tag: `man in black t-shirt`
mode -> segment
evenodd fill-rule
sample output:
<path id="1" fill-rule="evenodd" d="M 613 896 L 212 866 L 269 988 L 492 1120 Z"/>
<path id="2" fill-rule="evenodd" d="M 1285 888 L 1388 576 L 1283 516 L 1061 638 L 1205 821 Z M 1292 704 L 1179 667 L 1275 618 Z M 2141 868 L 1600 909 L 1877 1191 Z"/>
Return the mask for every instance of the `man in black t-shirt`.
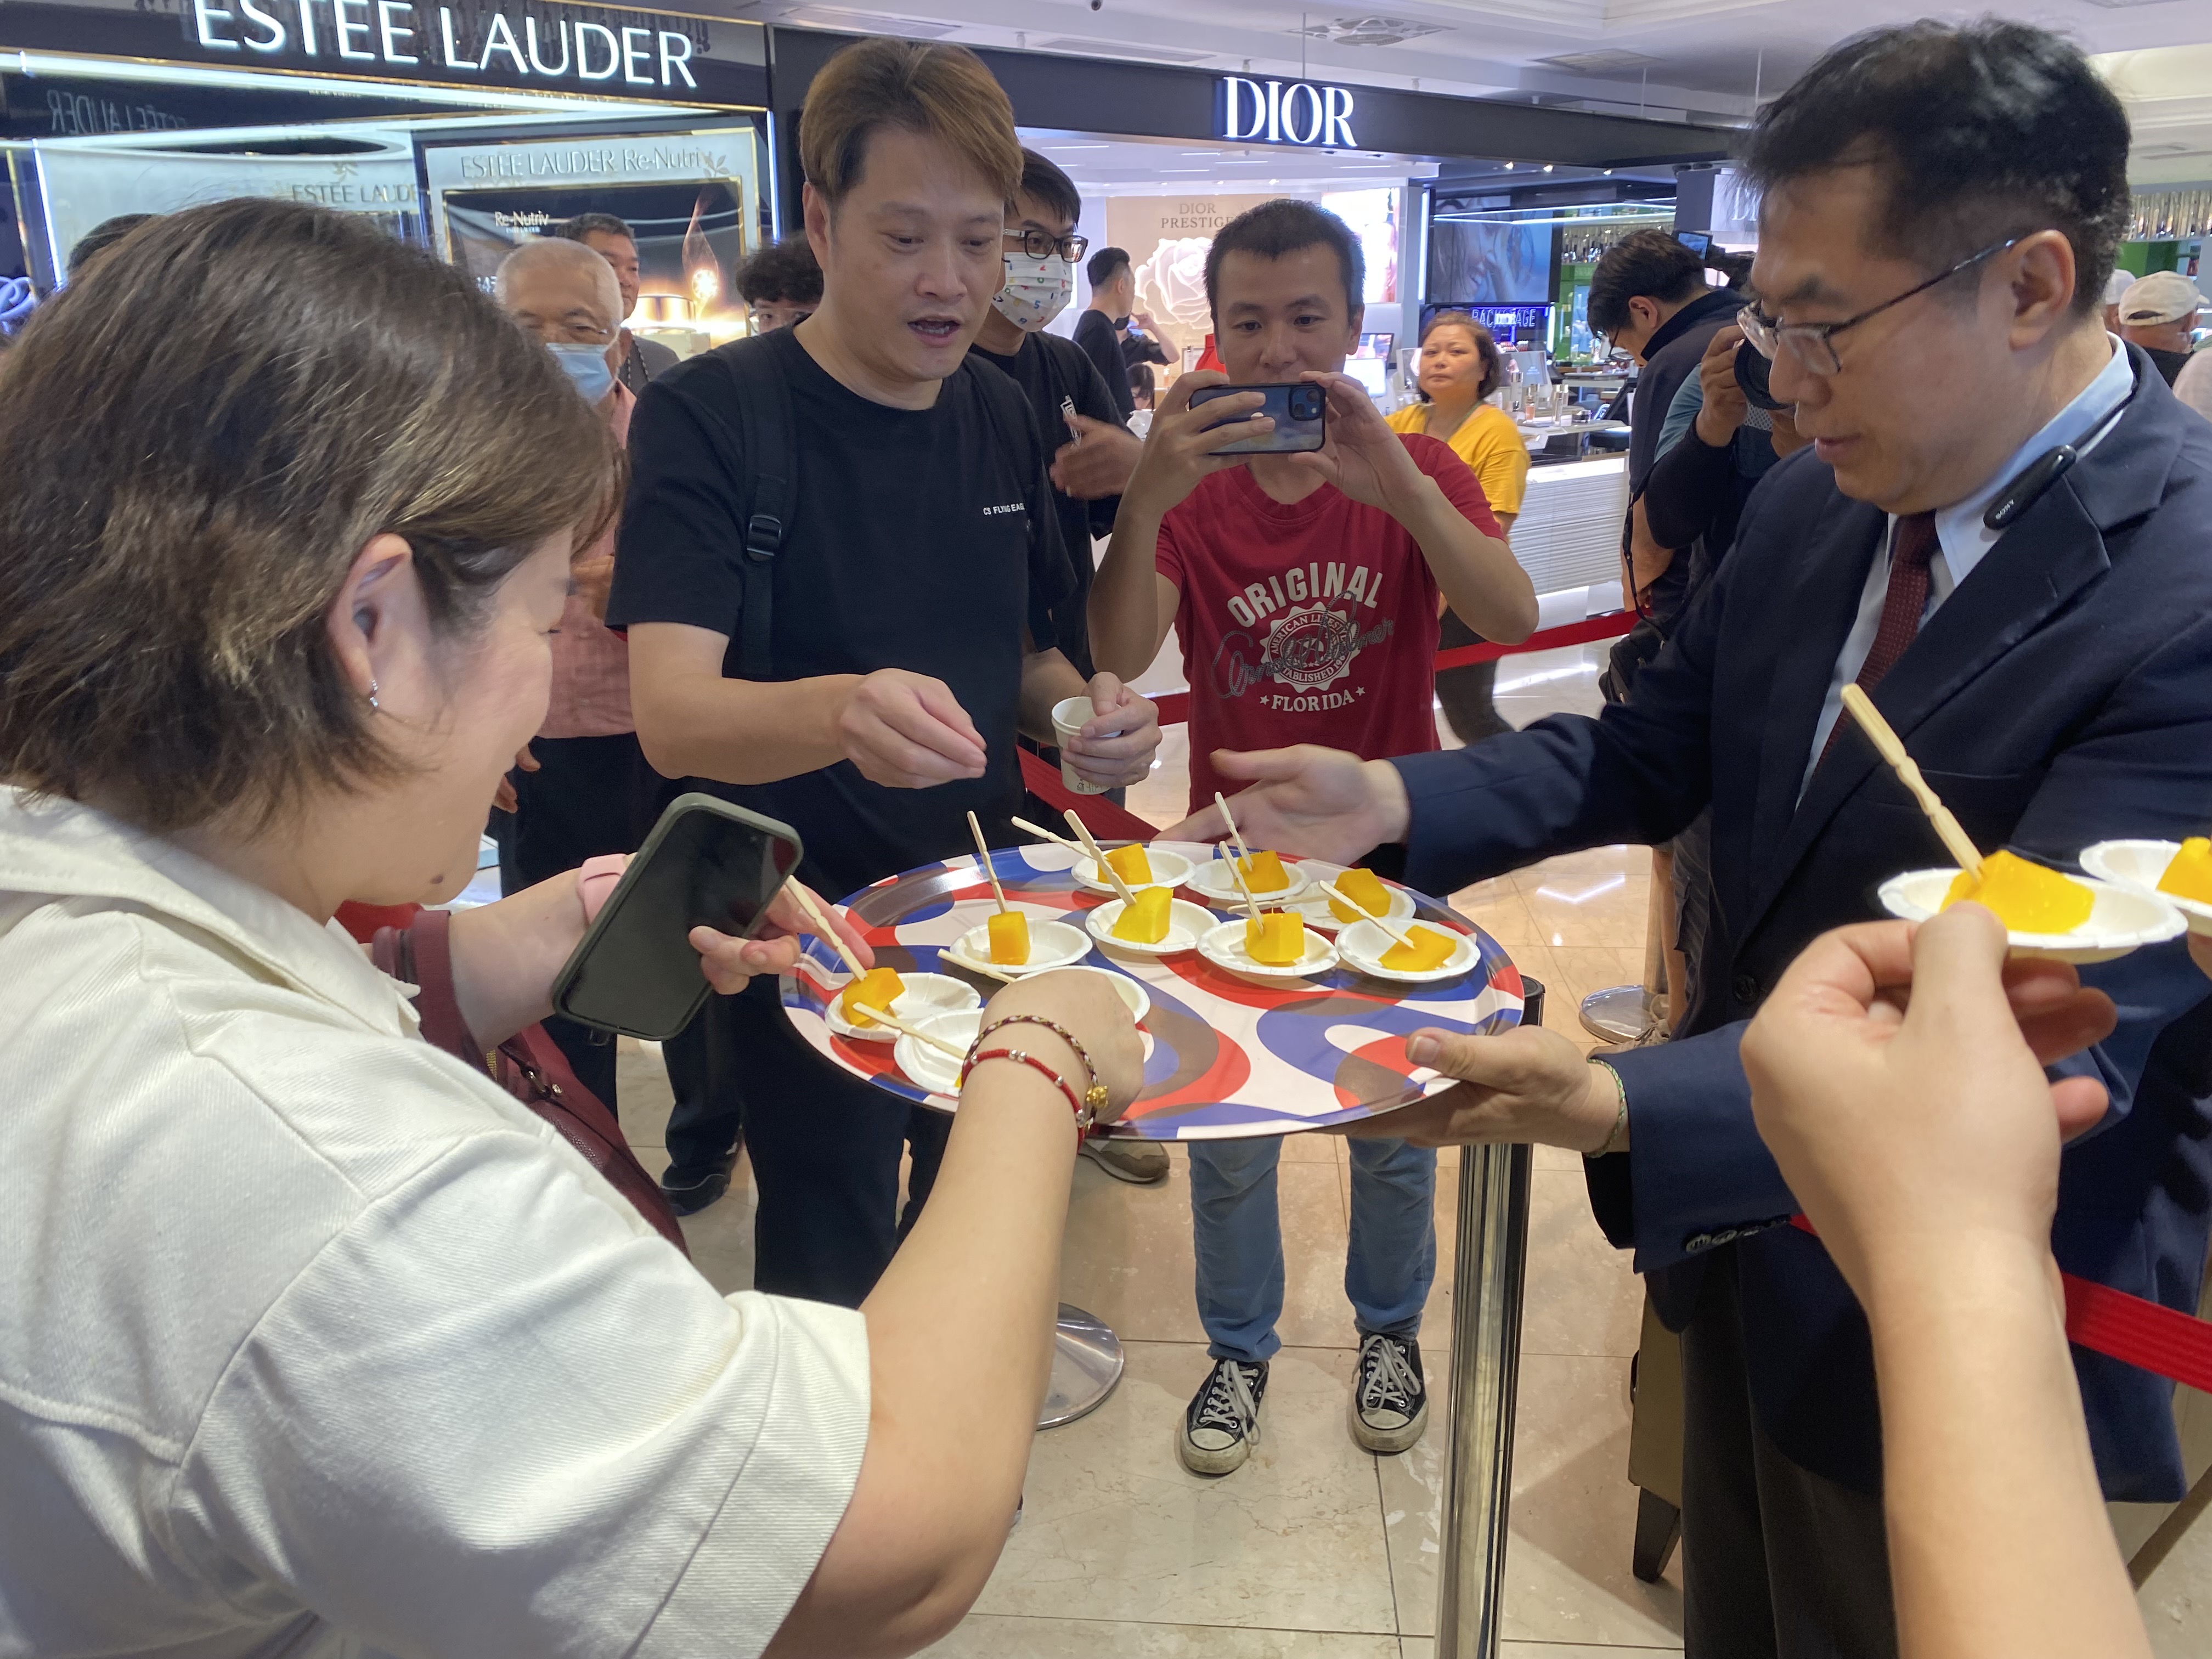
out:
<path id="1" fill-rule="evenodd" d="M 1091 289 L 1091 301 L 1076 321 L 1073 341 L 1093 363 L 1108 389 L 1118 417 L 1125 420 L 1133 408 L 1119 331 L 1127 325 L 1134 295 L 1133 270 L 1126 250 L 1109 246 L 1091 256 L 1085 273 Z"/>
<path id="2" fill-rule="evenodd" d="M 1040 441 L 1017 390 L 967 349 L 1003 279 L 1002 213 L 1020 178 L 1019 150 L 1005 94 L 964 49 L 877 38 L 845 49 L 811 85 L 801 140 L 807 234 L 824 272 L 822 306 L 800 325 L 690 360 L 653 383 L 632 417 L 632 475 L 608 620 L 630 630 L 633 705 L 642 744 L 656 767 L 793 824 L 806 843 L 804 878 L 830 893 L 847 893 L 912 866 L 969 851 L 968 811 L 1003 846 L 1019 793 L 1016 733 L 1050 738 L 1052 704 L 1087 691 L 1098 714 L 1066 749 L 1079 770 L 1109 787 L 1143 777 L 1159 742 L 1156 710 L 1108 675 L 1087 682 L 1054 647 L 1054 611 L 1073 587 Z M 762 1289 L 857 1306 L 895 1249 L 901 1143 L 915 1139 L 915 1200 L 927 1189 L 946 1118 L 918 1113 L 828 1065 L 791 1030 L 771 983 L 744 997 L 715 1000 L 684 1042 L 705 1052 L 714 1086 L 683 1091 L 667 1133 L 671 1200 L 692 1211 L 723 1191 L 741 1114 L 758 1186 L 755 1284 Z M 796 486 L 775 566 L 769 671 L 743 661 L 741 550 L 755 496 L 736 399 L 735 353 L 763 354 L 788 395 Z"/>

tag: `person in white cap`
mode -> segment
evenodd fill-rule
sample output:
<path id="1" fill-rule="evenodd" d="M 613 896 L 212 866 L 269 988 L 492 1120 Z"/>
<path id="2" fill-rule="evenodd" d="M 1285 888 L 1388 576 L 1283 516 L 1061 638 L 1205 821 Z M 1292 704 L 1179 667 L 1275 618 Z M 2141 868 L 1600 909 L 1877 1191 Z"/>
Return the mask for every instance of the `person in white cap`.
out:
<path id="1" fill-rule="evenodd" d="M 2119 300 L 2120 337 L 2147 352 L 2171 387 L 2189 360 L 2203 295 L 2191 280 L 2177 271 L 2154 272 L 2132 283 Z"/>
<path id="2" fill-rule="evenodd" d="M 2136 279 L 2132 272 L 2123 268 L 2114 270 L 2106 286 L 2103 298 L 2105 323 L 2108 332 L 2118 334 L 2120 327 L 2119 302 L 2127 289 Z"/>

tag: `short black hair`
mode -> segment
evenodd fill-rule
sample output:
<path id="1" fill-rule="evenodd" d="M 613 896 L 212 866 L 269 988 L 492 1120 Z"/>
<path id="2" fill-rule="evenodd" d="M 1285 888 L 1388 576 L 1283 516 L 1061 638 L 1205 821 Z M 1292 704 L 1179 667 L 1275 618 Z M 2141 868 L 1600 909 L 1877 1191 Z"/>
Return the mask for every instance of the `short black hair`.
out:
<path id="1" fill-rule="evenodd" d="M 1218 283 L 1221 262 L 1226 253 L 1242 250 L 1273 260 L 1314 246 L 1328 246 L 1337 254 L 1347 301 L 1348 315 L 1364 309 L 1364 258 L 1357 236 L 1340 216 L 1308 201 L 1277 198 L 1238 214 L 1216 234 L 1206 258 L 1204 278 L 1210 313 L 1218 317 Z"/>
<path id="2" fill-rule="evenodd" d="M 578 215 L 554 224 L 546 234 L 564 240 L 582 242 L 592 234 L 618 235 L 635 243 L 636 240 L 633 228 L 626 221 L 611 213 L 594 211 Z"/>
<path id="3" fill-rule="evenodd" d="M 2131 133 L 2123 105 L 2075 47 L 2045 29 L 1992 18 L 1958 26 L 1926 21 L 1865 33 L 1832 50 L 1762 113 L 1747 150 L 1747 173 L 1764 192 L 1838 167 L 1872 164 L 1883 178 L 1885 200 L 1877 246 L 1939 270 L 2006 239 L 2056 228 L 2071 243 L 2077 270 L 2074 308 L 2082 317 L 2098 310 L 2130 213 L 2126 168 Z"/>
<path id="4" fill-rule="evenodd" d="M 1114 280 L 1121 270 L 1132 264 L 1131 257 L 1126 250 L 1117 246 L 1106 246 L 1091 254 L 1086 264 L 1086 275 L 1090 287 L 1094 290 Z"/>
<path id="5" fill-rule="evenodd" d="M 1609 337 L 1630 321 L 1629 301 L 1637 296 L 1673 304 L 1697 297 L 1705 289 L 1705 260 L 1666 230 L 1650 228 L 1632 232 L 1603 253 L 1593 271 L 1587 301 L 1587 324 L 1594 334 Z"/>
<path id="6" fill-rule="evenodd" d="M 1063 170 L 1046 157 L 1026 148 L 1022 150 L 1023 166 L 1019 191 L 1036 198 L 1056 216 L 1066 219 L 1071 226 L 1081 217 L 1082 200 L 1079 188 Z"/>
<path id="7" fill-rule="evenodd" d="M 748 306 L 778 301 L 818 306 L 823 295 L 823 281 L 821 269 L 805 234 L 798 234 L 762 247 L 741 264 L 734 276 L 738 293 Z"/>
<path id="8" fill-rule="evenodd" d="M 72 283 L 82 276 L 91 260 L 120 241 L 138 227 L 159 216 L 141 212 L 114 216 L 98 223 L 73 246 L 67 258 L 66 275 Z"/>

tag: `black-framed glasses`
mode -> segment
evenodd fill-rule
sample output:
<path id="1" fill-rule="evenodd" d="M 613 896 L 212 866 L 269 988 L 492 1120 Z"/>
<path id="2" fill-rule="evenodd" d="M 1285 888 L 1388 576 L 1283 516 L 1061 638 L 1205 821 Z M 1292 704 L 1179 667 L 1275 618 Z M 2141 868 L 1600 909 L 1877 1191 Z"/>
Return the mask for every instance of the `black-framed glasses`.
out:
<path id="1" fill-rule="evenodd" d="M 1828 378 L 1840 373 L 1841 364 L 1832 341 L 1834 336 L 1933 288 L 1984 260 L 2010 248 L 2024 238 L 2014 237 L 1981 250 L 1905 292 L 1847 319 L 1837 322 L 1785 325 L 1766 317 L 1757 305 L 1746 307 L 1736 319 L 1744 336 L 1765 358 L 1772 361 L 1785 344 L 1798 364 L 1814 375 Z"/>
<path id="2" fill-rule="evenodd" d="M 1071 264 L 1082 259 L 1089 246 L 1088 238 L 1073 234 L 1056 238 L 1043 231 L 1033 228 L 1024 231 L 1007 230 L 1004 234 L 1009 243 L 1018 240 L 1023 252 L 1032 258 L 1043 259 L 1056 252 Z"/>

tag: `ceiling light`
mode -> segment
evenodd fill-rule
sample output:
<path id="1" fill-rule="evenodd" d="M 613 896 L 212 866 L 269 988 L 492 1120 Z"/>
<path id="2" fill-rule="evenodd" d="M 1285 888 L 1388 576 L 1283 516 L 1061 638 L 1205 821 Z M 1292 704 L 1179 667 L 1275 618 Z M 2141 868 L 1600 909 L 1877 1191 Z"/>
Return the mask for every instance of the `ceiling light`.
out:
<path id="1" fill-rule="evenodd" d="M 1510 171 L 1514 170 L 1515 165 L 1512 161 L 1507 161 L 1504 165 L 1504 170 Z"/>
<path id="2" fill-rule="evenodd" d="M 1334 43 L 1357 46 L 1393 46 L 1444 32 L 1443 27 L 1407 19 L 1380 16 L 1341 18 L 1292 30 L 1293 33 Z"/>
<path id="3" fill-rule="evenodd" d="M 1079 143 L 1048 145 L 1042 147 L 1050 153 L 1061 153 L 1072 150 L 1104 149 L 1111 146 L 1103 143 Z"/>
<path id="4" fill-rule="evenodd" d="M 1627 50 L 1600 50 L 1559 54 L 1538 59 L 1540 63 L 1574 73 L 1595 75 L 1650 68 L 1661 63 L 1661 58 Z"/>
<path id="5" fill-rule="evenodd" d="M 1553 172 L 1553 164 L 1547 164 L 1543 165 L 1542 171 L 1547 173 Z"/>

